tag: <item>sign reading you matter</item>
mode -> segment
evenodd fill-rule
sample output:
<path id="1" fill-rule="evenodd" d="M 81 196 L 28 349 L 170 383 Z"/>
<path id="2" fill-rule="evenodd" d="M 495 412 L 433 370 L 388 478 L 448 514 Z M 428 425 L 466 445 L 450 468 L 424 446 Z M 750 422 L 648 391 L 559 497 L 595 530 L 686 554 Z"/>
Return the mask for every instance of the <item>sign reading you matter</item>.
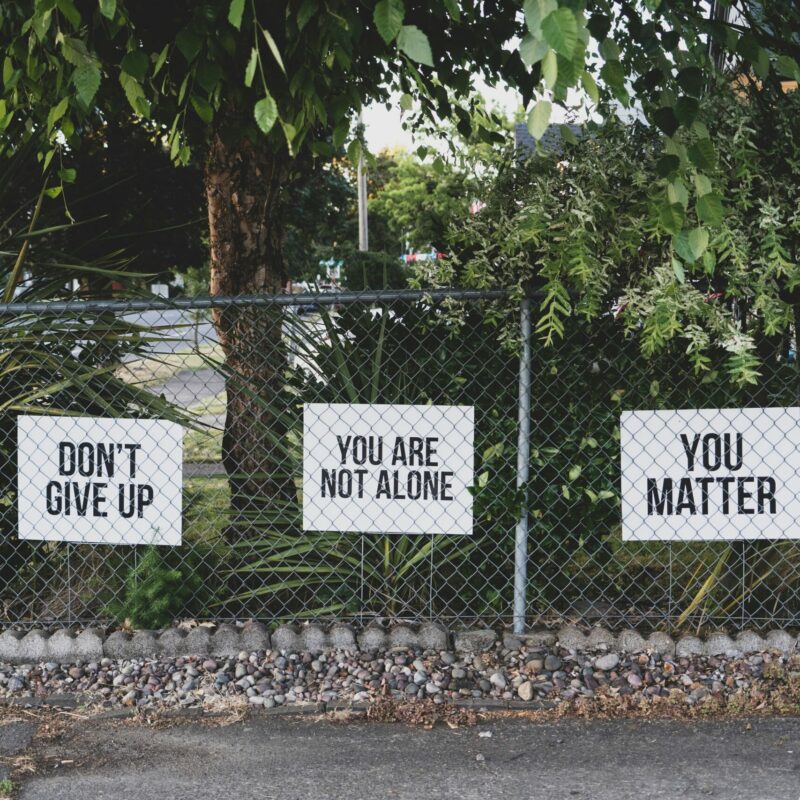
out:
<path id="1" fill-rule="evenodd" d="M 621 473 L 623 541 L 673 541 L 800 538 L 800 407 L 623 412 L 621 419 Z"/>
<path id="2" fill-rule="evenodd" d="M 455 406 L 356 404 L 308 404 L 304 407 L 303 530 L 370 533 L 447 534 L 471 534 L 473 523 L 472 503 L 474 414 L 472 407 Z"/>
<path id="3" fill-rule="evenodd" d="M 182 428 L 176 423 L 154 420 L 36 416 L 19 416 L 18 421 L 18 503 L 19 537 L 26 540 L 135 545 L 179 545 L 181 540 L 182 500 Z"/>

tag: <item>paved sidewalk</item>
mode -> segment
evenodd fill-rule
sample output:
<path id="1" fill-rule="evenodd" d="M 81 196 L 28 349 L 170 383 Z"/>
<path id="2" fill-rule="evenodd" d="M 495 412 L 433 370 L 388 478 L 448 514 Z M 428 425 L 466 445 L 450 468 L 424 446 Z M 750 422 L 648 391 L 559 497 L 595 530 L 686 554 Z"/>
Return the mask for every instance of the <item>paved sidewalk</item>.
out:
<path id="1" fill-rule="evenodd" d="M 169 798 L 173 800 L 195 800 L 200 797 L 229 797 L 238 800 L 320 800 L 337 799 L 358 800 L 460 798 L 464 800 L 611 800 L 741 798 L 764 800 L 797 800 L 800 796 L 800 718 L 778 718 L 728 722 L 559 721 L 539 724 L 524 720 L 498 720 L 471 728 L 422 730 L 397 724 L 333 723 L 329 721 L 259 715 L 223 728 L 194 721 L 165 729 L 111 720 L 81 722 L 57 742 L 38 748 L 38 772 L 23 783 L 19 800 L 80 800 Z"/>

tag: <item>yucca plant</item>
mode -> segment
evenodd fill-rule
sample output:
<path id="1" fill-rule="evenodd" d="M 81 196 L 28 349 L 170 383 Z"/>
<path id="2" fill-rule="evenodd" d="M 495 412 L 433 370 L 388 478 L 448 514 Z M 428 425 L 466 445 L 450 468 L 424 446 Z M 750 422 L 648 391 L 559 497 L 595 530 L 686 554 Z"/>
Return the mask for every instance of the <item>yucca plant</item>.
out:
<path id="1" fill-rule="evenodd" d="M 508 584 L 515 508 L 511 462 L 516 388 L 514 356 L 499 348 L 479 313 L 468 313 L 462 326 L 454 327 L 438 307 L 419 302 L 369 305 L 353 304 L 336 313 L 325 308 L 309 319 L 286 314 L 283 330 L 292 365 L 287 367 L 285 389 L 280 397 L 269 399 L 252 386 L 251 402 L 269 406 L 269 416 L 279 421 L 282 469 L 294 479 L 295 495 L 284 500 L 254 498 L 247 513 L 239 516 L 238 525 L 248 533 L 235 544 L 243 563 L 231 573 L 232 602 L 279 617 L 363 615 L 415 617 L 433 612 L 452 615 L 465 609 L 476 615 L 500 601 Z M 302 485 L 302 404 L 306 402 L 476 404 L 477 471 L 475 536 L 346 534 L 301 531 Z M 480 574 L 487 589 L 481 597 L 470 586 L 470 578 Z"/>

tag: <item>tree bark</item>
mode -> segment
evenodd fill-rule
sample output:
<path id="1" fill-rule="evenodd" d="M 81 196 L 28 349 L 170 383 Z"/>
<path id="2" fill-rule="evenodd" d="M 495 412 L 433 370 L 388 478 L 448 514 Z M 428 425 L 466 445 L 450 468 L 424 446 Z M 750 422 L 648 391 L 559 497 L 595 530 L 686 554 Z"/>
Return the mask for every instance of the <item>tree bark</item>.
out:
<path id="1" fill-rule="evenodd" d="M 230 485 L 235 536 L 240 536 L 250 525 L 241 525 L 277 499 L 292 500 L 295 495 L 293 479 L 286 460 L 285 439 L 278 414 L 281 404 L 286 354 L 281 335 L 282 315 L 280 307 L 235 306 L 214 310 L 215 327 L 226 359 L 227 410 L 221 455 Z M 233 146 L 215 134 L 210 144 L 205 172 L 210 242 L 212 295 L 280 293 L 287 276 L 282 258 L 281 189 L 288 171 L 286 162 L 263 147 L 244 141 Z"/>

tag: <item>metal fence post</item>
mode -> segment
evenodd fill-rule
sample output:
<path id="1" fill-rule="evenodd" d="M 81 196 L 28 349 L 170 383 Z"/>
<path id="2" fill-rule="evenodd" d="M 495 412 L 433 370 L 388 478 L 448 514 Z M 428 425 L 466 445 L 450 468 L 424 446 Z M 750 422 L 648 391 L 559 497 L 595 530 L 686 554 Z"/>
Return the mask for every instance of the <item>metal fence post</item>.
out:
<path id="1" fill-rule="evenodd" d="M 515 542 L 514 573 L 513 627 L 515 635 L 523 633 L 525 628 L 527 576 L 528 534 L 527 488 L 529 477 L 531 416 L 531 365 L 532 359 L 531 336 L 531 301 L 527 298 L 523 298 L 520 309 L 520 320 L 522 347 L 520 355 L 518 417 L 517 475 L 516 485 L 521 497 L 520 515 L 516 525 Z"/>

